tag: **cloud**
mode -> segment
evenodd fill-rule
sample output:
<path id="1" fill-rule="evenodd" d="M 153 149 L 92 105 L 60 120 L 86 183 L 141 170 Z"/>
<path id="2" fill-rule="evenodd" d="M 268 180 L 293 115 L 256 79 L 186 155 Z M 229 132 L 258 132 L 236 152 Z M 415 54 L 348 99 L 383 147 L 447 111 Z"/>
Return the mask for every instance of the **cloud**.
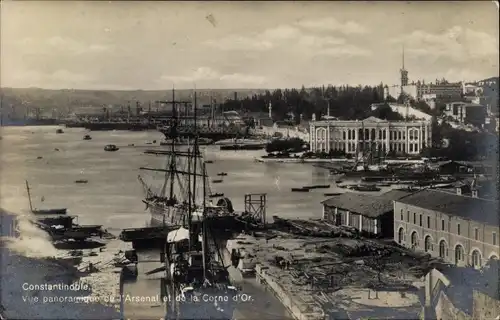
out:
<path id="1" fill-rule="evenodd" d="M 194 84 L 197 82 L 208 81 L 219 81 L 223 82 L 243 84 L 256 85 L 262 84 L 266 82 L 266 78 L 262 76 L 258 76 L 254 75 L 237 73 L 229 74 L 222 74 L 208 67 L 200 67 L 195 70 L 189 74 L 185 75 L 175 76 L 167 76 L 165 75 L 161 77 L 161 80 L 165 80 L 170 81 L 176 83 L 188 83 L 190 82 Z"/>
<path id="2" fill-rule="evenodd" d="M 405 44 L 405 52 L 411 55 L 418 57 L 428 56 L 435 58 L 439 58 L 443 57 L 452 59 L 459 62 L 466 62 L 472 59 L 493 58 L 499 55 L 498 44 L 498 39 L 489 33 L 475 31 L 471 29 L 458 26 L 454 26 L 443 32 L 438 34 L 429 33 L 421 30 L 417 30 L 406 36 L 395 38 L 389 42 L 396 44 Z"/>
<path id="3" fill-rule="evenodd" d="M 309 20 L 305 20 L 297 22 L 296 25 L 309 30 L 318 31 L 339 32 L 347 35 L 354 34 L 364 34 L 369 33 L 369 30 L 363 26 L 355 22 L 351 21 L 346 22 L 342 23 L 335 19 L 331 17 L 326 17 L 328 18 Z"/>
<path id="4" fill-rule="evenodd" d="M 233 35 L 217 40 L 208 40 L 204 42 L 204 44 L 213 47 L 223 50 L 232 51 L 245 51 L 249 50 L 254 51 L 265 51 L 273 47 L 273 43 L 268 41 L 262 40 L 246 37 Z"/>
<path id="5" fill-rule="evenodd" d="M 371 55 L 373 53 L 369 50 L 365 49 L 355 46 L 351 45 L 345 45 L 343 46 L 335 47 L 331 48 L 327 48 L 319 51 L 317 55 L 323 55 L 335 57 L 346 56 L 352 56 L 363 57 L 361 56 L 367 57 Z"/>
<path id="6" fill-rule="evenodd" d="M 327 36 L 306 31 L 291 25 L 280 25 L 248 36 L 236 35 L 231 35 L 220 39 L 204 41 L 204 44 L 225 51 L 249 51 L 262 52 L 276 50 L 282 50 L 284 54 L 297 53 L 303 55 L 313 56 L 318 54 L 322 55 L 339 56 L 345 55 L 350 56 L 366 56 L 370 54 L 369 51 L 352 45 L 346 44 L 346 39 L 332 36 Z"/>
<path id="7" fill-rule="evenodd" d="M 110 50 L 111 46 L 100 44 L 89 44 L 66 37 L 55 36 L 47 39 L 42 39 L 24 38 L 17 43 L 25 50 L 35 52 L 38 54 L 42 54 L 53 53 L 55 49 L 60 52 L 64 52 L 78 55 L 83 54 L 104 52 Z"/>

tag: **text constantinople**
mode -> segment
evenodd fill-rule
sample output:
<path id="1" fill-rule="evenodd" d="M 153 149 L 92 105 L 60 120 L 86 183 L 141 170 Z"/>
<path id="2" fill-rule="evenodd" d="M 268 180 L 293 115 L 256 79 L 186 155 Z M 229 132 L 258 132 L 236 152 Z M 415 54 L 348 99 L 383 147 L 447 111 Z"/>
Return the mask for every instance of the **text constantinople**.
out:
<path id="1" fill-rule="evenodd" d="M 37 296 L 23 297 L 23 302 L 34 303 L 109 303 L 119 303 L 122 298 L 125 303 L 155 303 L 168 302 L 174 300 L 168 297 L 161 297 L 160 295 L 144 296 L 136 296 L 126 294 L 128 295 L 116 296 L 106 296 L 102 297 L 94 296 L 49 296 L 39 297 Z M 224 296 L 226 295 L 217 296 L 205 294 L 200 296 L 193 296 L 192 298 L 186 299 L 180 296 L 176 296 L 175 300 L 181 302 L 195 303 L 200 302 L 206 302 L 210 303 L 219 302 L 249 302 L 253 301 L 252 296 L 245 294 L 241 294 L 234 296 Z"/>
<path id="2" fill-rule="evenodd" d="M 58 283 L 60 284 L 35 284 L 23 283 L 22 286 L 22 290 L 25 291 L 87 291 L 91 289 L 89 285 L 85 283 L 74 283 L 70 285 L 66 284 Z"/>

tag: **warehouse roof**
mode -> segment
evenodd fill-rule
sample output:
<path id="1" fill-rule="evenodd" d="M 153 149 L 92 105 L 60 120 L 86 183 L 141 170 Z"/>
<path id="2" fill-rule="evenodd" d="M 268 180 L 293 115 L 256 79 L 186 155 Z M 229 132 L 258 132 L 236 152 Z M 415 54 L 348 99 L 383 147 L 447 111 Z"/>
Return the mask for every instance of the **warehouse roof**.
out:
<path id="1" fill-rule="evenodd" d="M 325 206 L 335 207 L 365 216 L 375 218 L 385 213 L 393 211 L 393 201 L 410 194 L 406 191 L 400 190 L 392 190 L 381 195 L 375 196 L 358 193 L 348 192 L 332 197 L 322 202 Z"/>
<path id="2" fill-rule="evenodd" d="M 459 195 L 452 193 L 437 190 L 425 189 L 399 199 L 398 202 L 430 210 L 436 211 L 470 220 L 476 221 L 494 226 L 498 226 L 500 221 L 498 211 L 498 201 Z"/>

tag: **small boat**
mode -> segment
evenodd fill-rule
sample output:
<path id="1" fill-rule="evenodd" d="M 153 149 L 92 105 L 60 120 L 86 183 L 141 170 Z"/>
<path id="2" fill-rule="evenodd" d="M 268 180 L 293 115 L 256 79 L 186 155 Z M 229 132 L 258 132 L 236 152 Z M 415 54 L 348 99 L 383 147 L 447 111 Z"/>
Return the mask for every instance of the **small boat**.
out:
<path id="1" fill-rule="evenodd" d="M 109 144 L 111 145 L 107 145 L 104 147 L 104 151 L 116 151 L 120 149 L 115 145 Z"/>
<path id="2" fill-rule="evenodd" d="M 218 179 L 216 180 L 212 180 L 212 183 L 221 183 L 224 181 L 222 179 Z"/>
<path id="3" fill-rule="evenodd" d="M 380 182 L 382 183 L 377 183 L 377 186 L 382 187 L 387 187 L 391 186 L 391 183 L 385 182 Z"/>
<path id="4" fill-rule="evenodd" d="M 56 132 L 56 134 L 61 134 L 65 132 L 61 129 L 57 129 Z"/>
<path id="5" fill-rule="evenodd" d="M 128 144 L 129 147 L 131 147 L 135 146 L 133 143 L 132 144 Z"/>
<path id="6" fill-rule="evenodd" d="M 344 181 L 340 180 L 335 180 L 335 183 L 341 183 Z"/>
<path id="7" fill-rule="evenodd" d="M 374 185 L 358 185 L 353 187 L 352 188 L 352 189 L 357 191 L 372 192 L 376 192 L 381 190 L 382 189 Z"/>
<path id="8" fill-rule="evenodd" d="M 209 198 L 224 197 L 224 193 L 217 193 L 209 195 Z"/>
<path id="9" fill-rule="evenodd" d="M 206 160 L 205 163 L 207 164 L 211 164 L 215 162 L 212 160 Z"/>
<path id="10" fill-rule="evenodd" d="M 43 159 L 43 157 L 42 156 L 38 156 L 37 159 Z"/>
<path id="11" fill-rule="evenodd" d="M 90 140 L 93 138 L 89 135 L 85 135 L 83 138 L 83 140 Z"/>
<path id="12" fill-rule="evenodd" d="M 291 188 L 291 191 L 294 192 L 309 192 L 310 189 L 304 188 Z"/>
<path id="13" fill-rule="evenodd" d="M 220 150 L 230 150 L 234 151 L 243 150 L 260 150 L 265 148 L 265 145 L 244 145 L 236 144 L 234 145 L 222 145 L 220 146 Z"/>
<path id="14" fill-rule="evenodd" d="M 221 172 L 216 175 L 220 176 L 227 176 L 228 174 L 224 172 Z"/>
<path id="15" fill-rule="evenodd" d="M 75 180 L 75 183 L 79 184 L 83 184 L 88 183 L 88 180 L 84 179 L 78 179 L 80 180 Z"/>
<path id="16" fill-rule="evenodd" d="M 324 196 L 336 196 L 342 194 L 340 193 L 324 193 Z"/>
<path id="17" fill-rule="evenodd" d="M 330 185 L 312 185 L 310 186 L 305 186 L 302 188 L 307 189 L 326 189 L 330 188 Z"/>
<path id="18" fill-rule="evenodd" d="M 58 148 L 54 148 L 54 151 L 60 151 L 60 149 Z"/>

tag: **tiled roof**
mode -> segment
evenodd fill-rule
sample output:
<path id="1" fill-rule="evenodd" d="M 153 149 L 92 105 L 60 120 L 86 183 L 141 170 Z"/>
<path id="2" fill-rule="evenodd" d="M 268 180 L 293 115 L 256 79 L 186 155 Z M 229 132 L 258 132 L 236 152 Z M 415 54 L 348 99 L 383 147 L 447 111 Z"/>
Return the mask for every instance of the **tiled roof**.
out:
<path id="1" fill-rule="evenodd" d="M 393 190 L 378 196 L 374 196 L 358 193 L 347 192 L 330 198 L 322 202 L 325 206 L 335 207 L 365 216 L 375 218 L 385 213 L 393 211 L 393 200 L 395 200 L 408 195 L 408 192 L 400 190 Z"/>
<path id="2" fill-rule="evenodd" d="M 430 210 L 432 210 L 467 219 L 494 226 L 498 226 L 500 221 L 498 210 L 498 200 L 489 200 L 458 195 L 456 194 L 437 190 L 425 189 L 399 199 L 398 202 Z"/>

